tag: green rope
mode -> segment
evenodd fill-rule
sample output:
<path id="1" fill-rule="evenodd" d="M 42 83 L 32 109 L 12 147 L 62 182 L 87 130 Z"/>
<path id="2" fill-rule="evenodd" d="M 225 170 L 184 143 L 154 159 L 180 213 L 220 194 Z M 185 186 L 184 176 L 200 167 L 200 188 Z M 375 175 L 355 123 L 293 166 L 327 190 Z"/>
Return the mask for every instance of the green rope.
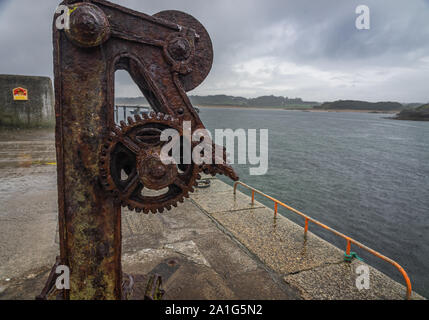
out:
<path id="1" fill-rule="evenodd" d="M 356 252 L 350 252 L 350 255 L 348 255 L 345 251 L 344 253 L 344 261 L 346 262 L 350 262 L 355 258 L 361 261 L 363 261 L 363 259 L 358 256 Z"/>

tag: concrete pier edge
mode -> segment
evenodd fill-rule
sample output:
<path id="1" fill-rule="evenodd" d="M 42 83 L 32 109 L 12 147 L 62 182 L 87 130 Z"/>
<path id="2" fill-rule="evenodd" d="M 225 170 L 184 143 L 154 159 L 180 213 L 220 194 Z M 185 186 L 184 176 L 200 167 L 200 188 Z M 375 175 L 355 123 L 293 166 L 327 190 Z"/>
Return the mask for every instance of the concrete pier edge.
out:
<path id="1" fill-rule="evenodd" d="M 164 274 L 167 294 L 165 299 L 204 300 L 266 300 L 309 299 L 323 300 L 344 299 L 349 300 L 404 299 L 406 290 L 404 286 L 374 268 L 370 267 L 371 290 L 357 290 L 355 283 L 356 275 L 355 270 L 362 262 L 355 260 L 351 263 L 343 262 L 343 251 L 310 232 L 304 242 L 303 228 L 280 215 L 275 220 L 273 211 L 257 201 L 252 206 L 250 197 L 239 190 L 234 197 L 232 187 L 218 178 L 203 176 L 211 181 L 211 188 L 197 190 L 182 204 L 170 211 L 155 215 L 137 214 L 126 209 L 122 209 L 123 237 L 123 271 L 129 274 L 145 274 L 156 271 Z M 43 138 L 30 132 L 20 135 L 17 141 L 14 135 L 5 134 L 2 145 L 6 155 L 0 166 L 0 184 L 4 186 L 1 195 L 3 208 L 0 224 L 1 243 L 0 252 L 0 299 L 33 299 L 41 290 L 58 253 L 57 195 L 55 157 L 53 135 L 48 132 Z M 176 267 L 170 270 L 167 264 L 172 261 L 177 261 Z M 43 153 L 32 149 L 36 145 L 43 145 Z M 412 299 L 425 299 L 413 291 Z M 27 200 L 26 205 L 21 204 L 23 192 Z"/>
<path id="2" fill-rule="evenodd" d="M 373 299 L 390 300 L 400 300 L 406 298 L 406 287 L 373 267 L 356 259 L 350 263 L 344 261 L 343 256 L 344 251 L 338 248 L 308 230 L 307 238 L 308 250 L 312 251 L 311 245 L 320 246 L 325 252 L 326 256 L 321 255 L 322 260 L 318 263 L 300 266 L 298 265 L 305 259 L 312 260 L 311 253 L 286 269 L 272 262 L 276 259 L 276 253 L 272 259 L 267 258 L 267 253 L 271 254 L 277 251 L 269 246 L 262 250 L 258 250 L 258 237 L 246 237 L 246 226 L 238 226 L 243 219 L 254 220 L 248 225 L 254 230 L 259 230 L 258 235 L 262 237 L 264 231 L 259 227 L 260 219 L 265 222 L 265 226 L 269 226 L 273 219 L 279 224 L 284 224 L 292 229 L 294 245 L 300 243 L 304 246 L 304 229 L 281 214 L 274 218 L 274 210 L 269 208 L 257 201 L 251 206 L 251 197 L 238 190 L 236 195 L 248 204 L 232 208 L 222 208 L 224 203 L 218 200 L 234 197 L 232 186 L 216 178 L 204 177 L 212 179 L 212 185 L 210 189 L 197 192 L 191 195 L 191 199 L 199 209 L 215 223 L 217 227 L 240 246 L 250 256 L 263 265 L 264 269 L 272 275 L 273 280 L 289 285 L 298 290 L 304 299 L 363 300 Z M 368 290 L 359 290 L 352 281 L 357 274 L 352 274 L 359 265 L 368 266 L 373 286 Z M 204 198 L 198 195 L 210 192 L 210 201 L 214 202 L 218 201 L 219 206 L 210 207 Z M 425 300 L 425 298 L 413 291 L 411 296 L 411 300 Z M 246 217 L 249 213 L 262 211 L 264 217 L 256 215 Z M 278 236 L 286 238 L 292 236 L 285 232 Z M 301 254 L 298 252 L 287 252 L 291 256 Z M 277 259 L 281 262 L 281 254 Z M 227 217 L 231 218 L 228 222 Z"/>

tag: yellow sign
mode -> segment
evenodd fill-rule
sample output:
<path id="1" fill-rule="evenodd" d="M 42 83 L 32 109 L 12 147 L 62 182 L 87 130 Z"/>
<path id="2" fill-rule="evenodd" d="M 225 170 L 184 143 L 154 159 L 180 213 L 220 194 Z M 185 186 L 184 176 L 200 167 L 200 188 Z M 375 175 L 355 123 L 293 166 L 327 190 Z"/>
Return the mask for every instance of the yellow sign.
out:
<path id="1" fill-rule="evenodd" d="M 18 88 L 13 89 L 13 94 L 14 100 L 28 100 L 28 90 L 20 87 Z"/>

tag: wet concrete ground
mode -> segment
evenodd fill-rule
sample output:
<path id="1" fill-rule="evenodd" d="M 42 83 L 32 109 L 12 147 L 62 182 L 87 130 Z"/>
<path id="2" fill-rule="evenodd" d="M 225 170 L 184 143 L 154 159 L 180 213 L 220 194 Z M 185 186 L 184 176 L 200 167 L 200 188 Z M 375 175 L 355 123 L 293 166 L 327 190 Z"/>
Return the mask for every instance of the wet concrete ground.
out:
<path id="1" fill-rule="evenodd" d="M 251 198 L 238 191 L 235 197 L 230 186 L 218 180 L 213 180 L 211 190 L 200 190 L 190 196 L 194 203 L 207 214 L 220 224 L 223 229 L 241 243 L 265 265 L 283 278 L 285 283 L 298 290 L 302 298 L 312 300 L 374 300 L 378 299 L 389 300 L 400 300 L 405 298 L 406 294 L 405 286 L 394 281 L 379 271 L 356 259 L 352 263 L 344 262 L 344 251 L 332 245 L 310 232 L 304 238 L 304 229 L 281 215 L 274 217 L 274 211 L 257 202 L 251 207 Z M 365 266 L 369 268 L 369 290 L 364 289 L 359 290 L 356 285 L 358 274 L 356 268 L 360 266 Z M 412 299 L 421 299 L 422 297 L 413 293 Z M 226 204 L 219 207 L 218 203 Z"/>
<path id="2" fill-rule="evenodd" d="M 283 217 L 273 218 L 273 212 L 258 202 L 252 205 L 249 197 L 239 192 L 234 198 L 230 186 L 214 178 L 210 189 L 200 189 L 180 206 L 172 211 L 156 215 L 145 215 L 123 210 L 123 272 L 130 274 L 160 273 L 164 278 L 165 299 L 404 299 L 405 287 L 395 282 L 377 270 L 370 268 L 371 290 L 358 290 L 355 284 L 356 276 L 355 269 L 362 262 L 344 263 L 342 251 L 310 233 L 305 241 L 302 228 Z M 6 134 L 0 132 L 0 216 L 0 299 L 33 299 L 42 289 L 58 252 L 56 172 L 53 134 L 49 132 Z"/>
<path id="3" fill-rule="evenodd" d="M 282 279 L 274 273 L 266 270 L 264 265 L 253 258 L 232 239 L 218 228 L 215 222 L 201 212 L 191 200 L 186 200 L 184 204 L 169 212 L 159 215 L 145 215 L 123 210 L 123 271 L 128 274 L 145 274 L 156 272 L 162 275 L 166 292 L 165 299 L 300 299 L 298 292 L 286 285 Z M 2 208 L 0 215 L 0 299 L 33 299 L 42 289 L 58 253 L 56 171 L 53 135 L 43 132 L 39 140 L 34 139 L 35 135 L 28 133 L 17 135 L 0 135 L 0 145 L 3 152 L 0 156 L 0 197 Z M 41 147 L 45 152 L 41 153 Z"/>
<path id="4" fill-rule="evenodd" d="M 166 292 L 165 299 L 299 299 L 298 293 L 285 284 L 279 276 L 264 269 L 264 265 L 252 258 L 227 235 L 217 228 L 212 220 L 200 212 L 192 201 L 188 200 L 178 208 L 162 215 L 145 215 L 123 210 L 123 271 L 128 274 L 146 274 L 154 272 L 162 275 Z M 21 177 L 9 178 L 11 188 L 2 191 L 2 202 L 4 210 L 0 222 L 1 247 L 0 252 L 0 299 L 33 299 L 42 289 L 58 251 L 55 180 L 55 167 L 34 167 L 27 170 L 20 169 Z M 25 188 L 15 190 L 14 186 L 25 184 Z M 31 202 L 20 200 L 22 194 Z M 6 178 L 1 175 L 1 181 Z"/>

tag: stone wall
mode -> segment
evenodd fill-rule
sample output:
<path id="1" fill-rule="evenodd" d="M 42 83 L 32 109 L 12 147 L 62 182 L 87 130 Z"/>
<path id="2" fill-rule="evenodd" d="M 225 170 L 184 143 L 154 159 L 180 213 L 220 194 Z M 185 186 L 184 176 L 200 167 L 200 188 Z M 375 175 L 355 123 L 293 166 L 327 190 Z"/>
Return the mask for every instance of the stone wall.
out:
<path id="1" fill-rule="evenodd" d="M 55 122 L 54 99 L 53 87 L 51 79 L 47 77 L 26 76 L 12 75 L 0 75 L 0 127 L 34 128 L 37 127 L 48 127 L 53 126 Z M 28 90 L 28 100 L 14 100 L 13 90 L 20 87 L 24 88 Z"/>

